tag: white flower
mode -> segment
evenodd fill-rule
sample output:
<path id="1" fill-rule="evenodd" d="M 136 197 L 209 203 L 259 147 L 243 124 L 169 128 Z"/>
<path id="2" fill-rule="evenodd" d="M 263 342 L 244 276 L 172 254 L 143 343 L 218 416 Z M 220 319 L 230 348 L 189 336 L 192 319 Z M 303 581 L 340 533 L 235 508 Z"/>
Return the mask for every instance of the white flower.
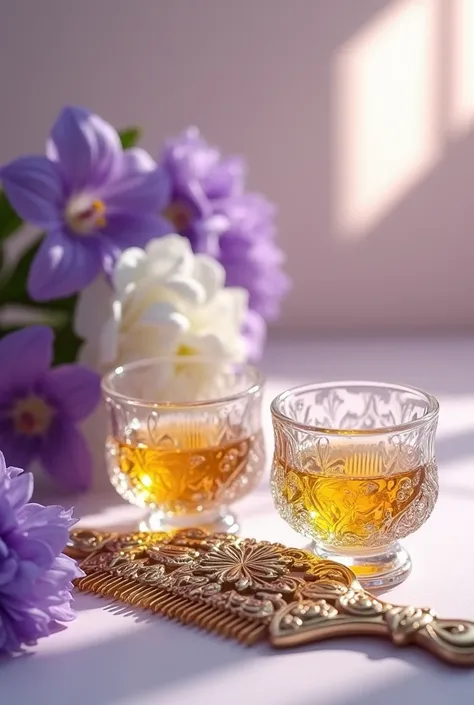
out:
<path id="1" fill-rule="evenodd" d="M 217 261 L 206 255 L 193 253 L 188 240 L 178 235 L 169 235 L 150 242 L 145 249 L 133 248 L 124 251 L 118 261 L 112 277 L 114 291 L 107 296 L 105 282 L 95 283 L 81 294 L 76 311 L 76 332 L 87 341 L 82 354 L 82 360 L 104 371 L 130 361 L 145 358 L 174 355 L 197 355 L 226 360 L 242 360 L 245 355 L 245 344 L 241 332 L 248 308 L 248 294 L 243 288 L 225 287 L 225 271 Z"/>

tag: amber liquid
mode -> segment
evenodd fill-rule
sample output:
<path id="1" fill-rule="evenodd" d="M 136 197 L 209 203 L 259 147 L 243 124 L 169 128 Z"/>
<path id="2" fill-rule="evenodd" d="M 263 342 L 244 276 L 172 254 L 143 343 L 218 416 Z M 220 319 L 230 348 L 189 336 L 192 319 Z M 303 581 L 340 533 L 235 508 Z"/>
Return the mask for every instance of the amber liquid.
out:
<path id="1" fill-rule="evenodd" d="M 360 548 L 384 545 L 419 527 L 409 525 L 414 520 L 406 511 L 418 501 L 420 521 L 424 512 L 431 511 L 437 492 L 436 468 L 421 464 L 413 469 L 404 470 L 394 464 L 387 470 L 386 461 L 378 448 L 360 446 L 347 452 L 337 448 L 329 452 L 322 468 L 315 463 L 314 455 L 308 450 L 298 458 L 298 467 L 288 465 L 275 457 L 273 473 L 273 490 L 275 501 L 280 512 L 290 524 L 323 545 L 338 548 Z M 425 480 L 429 476 L 430 492 L 424 493 Z"/>
<path id="2" fill-rule="evenodd" d="M 259 479 L 263 465 L 262 432 L 236 440 L 219 442 L 217 438 L 217 431 L 211 427 L 190 425 L 177 425 L 161 431 L 159 441 L 154 443 L 145 432 L 135 434 L 133 441 L 125 441 L 109 438 L 107 445 L 109 469 L 113 484 L 128 500 L 143 506 L 157 508 L 170 515 L 188 514 L 230 502 L 247 493 Z"/>

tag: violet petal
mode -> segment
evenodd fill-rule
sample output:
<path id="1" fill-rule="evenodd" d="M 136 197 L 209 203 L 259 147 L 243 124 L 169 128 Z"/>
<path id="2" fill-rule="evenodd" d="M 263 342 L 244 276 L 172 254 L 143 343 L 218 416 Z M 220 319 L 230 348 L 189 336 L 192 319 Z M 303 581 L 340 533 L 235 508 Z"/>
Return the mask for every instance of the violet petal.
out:
<path id="1" fill-rule="evenodd" d="M 107 213 L 127 213 L 146 214 L 159 213 L 168 201 L 170 193 L 170 185 L 168 177 L 164 170 L 157 167 L 156 163 L 147 152 L 139 148 L 134 148 L 124 152 L 120 168 L 115 177 L 102 187 L 99 194 L 106 204 Z"/>
<path id="2" fill-rule="evenodd" d="M 83 108 L 71 106 L 63 109 L 52 127 L 51 138 L 47 146 L 47 152 L 50 157 L 57 160 L 62 173 L 69 186 L 69 191 L 77 191 L 87 187 L 98 187 L 117 170 L 122 154 L 122 150 L 117 132 L 111 125 L 98 116 Z"/>
<path id="3" fill-rule="evenodd" d="M 61 206 L 63 198 L 63 189 L 61 179 L 56 165 L 45 157 L 41 156 L 26 156 L 11 162 L 1 169 L 0 174 L 4 189 L 12 206 L 22 218 L 46 229 L 57 227 L 61 220 Z"/>
<path id="4" fill-rule="evenodd" d="M 93 463 L 90 451 L 83 436 L 74 426 L 63 419 L 56 418 L 51 427 L 48 435 L 44 440 L 41 452 L 41 460 L 47 472 L 64 488 L 71 491 L 84 491 L 89 488 L 92 480 Z"/>
<path id="5" fill-rule="evenodd" d="M 50 327 L 39 325 L 31 325 L 7 335 L 0 340 L 0 394 L 6 394 L 10 389 L 21 388 L 28 389 L 40 377 L 46 372 L 52 362 L 53 350 L 53 333 Z M 9 465 L 23 465 L 7 455 L 6 460 Z M 3 436 L 0 424 L 0 448 L 6 454 L 1 442 Z M 22 453 L 22 458 L 26 457 Z"/>
<path id="6" fill-rule="evenodd" d="M 102 235 L 100 239 L 100 246 L 103 252 L 114 252 L 119 253 L 124 249 L 131 247 L 143 247 L 152 239 L 167 234 L 171 233 L 171 227 L 168 221 L 161 217 L 156 215 L 143 216 L 127 214 L 113 214 L 108 220 L 107 224 L 102 230 Z"/>
<path id="7" fill-rule="evenodd" d="M 28 282 L 28 292 L 36 301 L 46 301 L 69 296 L 84 288 L 97 276 L 101 266 L 100 251 L 95 237 L 93 242 L 79 236 L 69 236 L 59 230 L 46 236 L 30 268 Z"/>
<path id="8" fill-rule="evenodd" d="M 87 417 L 96 407 L 100 399 L 100 378 L 98 374 L 83 366 L 76 364 L 69 364 L 56 367 L 47 372 L 42 382 L 45 395 L 54 400 L 55 405 L 59 406 L 67 417 L 75 422 Z"/>
<path id="9" fill-rule="evenodd" d="M 34 481 L 31 473 L 23 473 L 12 479 L 9 491 L 9 499 L 11 507 L 16 511 L 22 508 L 31 498 L 33 493 Z"/>

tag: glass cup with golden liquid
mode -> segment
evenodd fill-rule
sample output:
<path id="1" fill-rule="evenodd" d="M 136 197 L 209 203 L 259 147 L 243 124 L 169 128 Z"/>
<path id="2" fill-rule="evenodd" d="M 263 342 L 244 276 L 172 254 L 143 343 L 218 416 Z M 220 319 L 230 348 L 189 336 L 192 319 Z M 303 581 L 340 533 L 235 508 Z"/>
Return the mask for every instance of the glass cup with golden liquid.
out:
<path id="1" fill-rule="evenodd" d="M 106 459 L 110 479 L 119 494 L 132 503 L 148 509 L 149 513 L 139 528 L 153 530 L 200 526 L 216 531 L 236 532 L 239 528 L 228 506 L 251 491 L 260 480 L 264 465 L 264 447 L 261 424 L 261 408 L 264 379 L 255 367 L 188 355 L 132 362 L 118 368 L 103 378 L 102 387 L 108 418 L 108 436 L 106 444 Z"/>
<path id="2" fill-rule="evenodd" d="M 271 406 L 275 445 L 272 473 L 272 490 L 275 506 L 282 517 L 298 532 L 311 539 L 316 553 L 320 556 L 341 562 L 353 570 L 364 587 L 383 589 L 404 581 L 411 569 L 410 556 L 398 541 L 417 530 L 430 516 L 438 497 L 438 477 L 434 449 L 439 407 L 435 397 L 415 388 L 371 382 L 336 382 L 324 384 L 311 384 L 286 391 L 274 399 Z"/>

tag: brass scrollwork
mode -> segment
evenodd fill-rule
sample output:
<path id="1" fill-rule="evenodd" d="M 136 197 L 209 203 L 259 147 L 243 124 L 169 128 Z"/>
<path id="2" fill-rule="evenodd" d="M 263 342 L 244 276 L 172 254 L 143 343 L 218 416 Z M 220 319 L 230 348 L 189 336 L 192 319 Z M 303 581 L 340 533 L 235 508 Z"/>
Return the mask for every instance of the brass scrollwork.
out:
<path id="1" fill-rule="evenodd" d="M 286 547 L 281 544 L 207 533 L 201 529 L 189 529 L 167 534 L 144 534 L 139 532 L 120 535 L 89 531 L 74 531 L 66 551 L 74 556 L 82 556 L 81 567 L 86 575 L 75 582 L 79 589 L 109 596 L 232 637 L 249 644 L 266 635 L 274 647 L 289 647 L 339 636 L 362 635 L 385 636 L 400 648 L 414 643 L 451 664 L 474 666 L 474 622 L 440 619 L 432 609 L 393 605 L 363 590 L 352 572 L 345 566 L 321 560 L 304 550 Z"/>

